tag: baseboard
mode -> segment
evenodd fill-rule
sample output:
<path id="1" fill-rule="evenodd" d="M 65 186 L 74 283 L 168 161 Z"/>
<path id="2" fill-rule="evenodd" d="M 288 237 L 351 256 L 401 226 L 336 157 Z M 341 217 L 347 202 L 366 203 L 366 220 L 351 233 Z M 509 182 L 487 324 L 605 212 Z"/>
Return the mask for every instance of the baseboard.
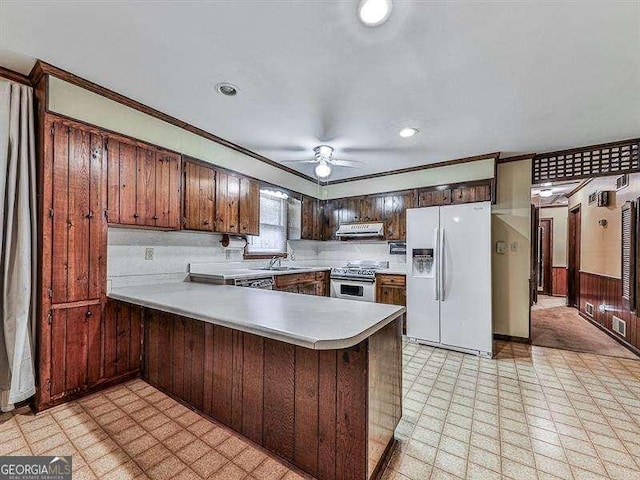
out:
<path id="1" fill-rule="evenodd" d="M 591 323 L 593 325 L 598 328 L 616 341 L 621 345 L 636 355 L 640 357 L 640 350 L 634 346 L 630 344 L 625 340 L 619 336 L 610 331 L 605 327 L 600 324 L 582 312 L 583 311 L 578 310 L 579 316 Z"/>
<path id="2" fill-rule="evenodd" d="M 494 334 L 493 337 L 495 340 L 508 341 L 520 343 L 529 344 L 531 343 L 531 339 L 526 337 L 513 336 L 509 335 L 498 334 Z"/>

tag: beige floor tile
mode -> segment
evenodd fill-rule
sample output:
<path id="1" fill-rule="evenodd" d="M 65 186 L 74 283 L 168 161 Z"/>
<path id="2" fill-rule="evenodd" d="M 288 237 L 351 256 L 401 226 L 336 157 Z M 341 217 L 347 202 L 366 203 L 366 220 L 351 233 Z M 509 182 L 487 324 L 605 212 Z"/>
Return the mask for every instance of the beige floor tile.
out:
<path id="1" fill-rule="evenodd" d="M 218 452 L 211 450 L 191 465 L 191 468 L 204 478 L 206 478 L 223 467 L 229 460 Z"/>
<path id="2" fill-rule="evenodd" d="M 150 468 L 145 469 L 145 473 L 152 479 L 157 480 L 170 480 L 187 467 L 180 459 L 173 455 L 168 455 L 163 458 L 161 462 Z"/>

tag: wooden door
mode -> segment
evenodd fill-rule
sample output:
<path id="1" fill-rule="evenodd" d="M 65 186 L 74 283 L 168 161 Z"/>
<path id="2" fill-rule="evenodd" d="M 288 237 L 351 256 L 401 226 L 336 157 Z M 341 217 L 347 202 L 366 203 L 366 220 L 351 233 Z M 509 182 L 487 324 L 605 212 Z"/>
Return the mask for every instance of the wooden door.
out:
<path id="1" fill-rule="evenodd" d="M 92 305 L 53 309 L 51 313 L 51 345 L 50 397 L 55 398 L 76 393 L 85 388 L 90 382 L 100 377 L 101 367 L 101 305 L 97 303 Z"/>
<path id="2" fill-rule="evenodd" d="M 538 269 L 539 247 L 539 208 L 534 205 L 530 205 L 530 243 L 531 241 L 530 250 L 530 279 L 529 283 L 530 289 L 530 306 L 537 303 L 538 289 Z"/>
<path id="3" fill-rule="evenodd" d="M 540 292 L 545 295 L 552 295 L 552 283 L 553 243 L 553 219 L 549 218 L 539 219 L 539 245 L 537 270 L 538 276 L 537 283 L 537 287 Z"/>
<path id="4" fill-rule="evenodd" d="M 137 225 L 154 226 L 159 217 L 156 214 L 156 152 L 150 148 L 137 147 L 136 154 L 137 173 L 136 184 L 136 212 L 134 215 Z"/>
<path id="5" fill-rule="evenodd" d="M 158 151 L 156 158 L 156 169 L 155 222 L 154 226 L 172 229 L 180 229 L 181 193 L 181 179 L 180 172 L 181 160 L 179 155 L 166 152 Z"/>
<path id="6" fill-rule="evenodd" d="M 225 171 L 216 171 L 216 197 L 215 201 L 216 217 L 216 224 L 215 231 L 222 233 L 239 233 L 239 177 Z"/>
<path id="7" fill-rule="evenodd" d="M 581 246 L 581 206 L 580 205 L 569 211 L 569 224 L 568 228 L 569 232 L 568 251 L 568 272 L 567 283 L 568 291 L 567 297 L 568 305 L 580 308 L 580 268 Z"/>
<path id="8" fill-rule="evenodd" d="M 96 133 L 59 122 L 53 124 L 53 159 L 47 167 L 51 175 L 52 189 L 52 200 L 48 214 L 51 219 L 51 231 L 46 233 L 51 242 L 51 271 L 50 296 L 53 304 L 65 303 L 98 298 L 103 294 L 106 271 L 106 223 L 103 204 L 106 186 L 106 171 L 103 158 L 104 138 Z"/>
<path id="9" fill-rule="evenodd" d="M 213 231 L 214 227 L 215 197 L 215 171 L 213 168 L 190 161 L 185 161 L 185 182 L 184 199 L 185 221 L 185 228 L 190 230 Z"/>
<path id="10" fill-rule="evenodd" d="M 241 177 L 239 181 L 239 233 L 242 235 L 259 235 L 260 225 L 260 185 L 258 181 L 244 177 Z"/>

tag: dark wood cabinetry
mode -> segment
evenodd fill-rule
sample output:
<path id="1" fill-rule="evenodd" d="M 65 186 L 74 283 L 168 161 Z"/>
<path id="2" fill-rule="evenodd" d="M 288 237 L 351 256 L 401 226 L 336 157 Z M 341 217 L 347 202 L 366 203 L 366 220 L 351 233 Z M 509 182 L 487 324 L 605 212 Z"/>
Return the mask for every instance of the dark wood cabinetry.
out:
<path id="1" fill-rule="evenodd" d="M 472 182 L 468 184 L 444 188 L 440 187 L 420 189 L 419 194 L 418 203 L 418 207 L 439 206 L 453 204 L 468 203 L 486 201 L 492 201 L 491 182 L 487 180 L 488 181 Z"/>
<path id="2" fill-rule="evenodd" d="M 388 304 L 406 306 L 406 276 L 397 274 L 376 274 L 376 303 Z M 406 333 L 406 314 L 403 317 L 403 333 Z"/>
<path id="3" fill-rule="evenodd" d="M 180 229 L 181 191 L 181 162 L 180 155 L 154 147 L 119 138 L 109 138 L 107 142 L 108 185 L 107 208 L 109 224 L 132 225 L 173 229 Z"/>
<path id="4" fill-rule="evenodd" d="M 321 272 L 312 272 L 306 273 L 279 275 L 275 276 L 274 281 L 274 289 L 280 291 L 284 291 L 292 293 L 297 293 L 320 296 L 329 296 L 329 271 L 323 271 Z"/>
<path id="5" fill-rule="evenodd" d="M 134 321 L 126 325 L 115 318 L 106 301 L 106 288 L 107 178 L 107 137 L 102 131 L 79 123 L 48 115 L 42 120 L 46 134 L 43 144 L 43 159 L 40 165 L 41 182 L 40 191 L 42 217 L 39 243 L 42 249 L 40 283 L 42 290 L 37 331 L 38 356 L 36 409 L 40 410 L 136 373 L 140 367 L 140 326 L 136 330 Z M 122 351 L 125 340 L 132 353 L 124 363 L 118 359 L 116 369 L 110 368 L 109 351 Z M 115 321 L 120 326 L 109 329 L 110 323 Z M 132 338 L 134 347 L 129 347 Z"/>
<path id="6" fill-rule="evenodd" d="M 215 192 L 216 188 L 215 177 L 215 169 L 211 166 L 207 166 L 197 162 L 186 160 L 184 163 L 185 186 L 184 187 L 184 228 L 190 230 L 213 231 L 215 227 Z"/>
<path id="7" fill-rule="evenodd" d="M 222 233 L 239 234 L 239 199 L 240 179 L 238 176 L 226 171 L 218 170 L 216 177 L 216 204 L 215 202 L 216 222 L 215 231 Z"/>
<path id="8" fill-rule="evenodd" d="M 242 235 L 259 235 L 260 225 L 260 186 L 259 181 L 245 177 L 241 177 L 239 189 L 239 233 Z"/>
<path id="9" fill-rule="evenodd" d="M 323 240 L 323 213 L 322 202 L 321 200 L 306 196 L 302 196 L 301 203 L 301 239 L 310 240 Z"/>

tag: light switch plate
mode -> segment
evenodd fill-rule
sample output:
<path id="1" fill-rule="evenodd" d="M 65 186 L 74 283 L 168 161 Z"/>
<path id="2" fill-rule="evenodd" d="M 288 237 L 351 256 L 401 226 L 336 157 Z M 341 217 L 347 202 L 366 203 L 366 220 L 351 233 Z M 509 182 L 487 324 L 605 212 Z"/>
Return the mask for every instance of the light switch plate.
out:
<path id="1" fill-rule="evenodd" d="M 154 250 L 153 248 L 146 248 L 145 251 L 145 260 L 153 260 Z"/>
<path id="2" fill-rule="evenodd" d="M 513 242 L 510 244 L 510 248 L 511 252 L 518 252 L 519 250 L 519 246 L 518 242 Z"/>
<path id="3" fill-rule="evenodd" d="M 506 242 L 502 241 L 498 241 L 497 243 L 496 241 L 496 253 L 499 254 L 506 254 L 507 252 L 507 246 Z"/>

